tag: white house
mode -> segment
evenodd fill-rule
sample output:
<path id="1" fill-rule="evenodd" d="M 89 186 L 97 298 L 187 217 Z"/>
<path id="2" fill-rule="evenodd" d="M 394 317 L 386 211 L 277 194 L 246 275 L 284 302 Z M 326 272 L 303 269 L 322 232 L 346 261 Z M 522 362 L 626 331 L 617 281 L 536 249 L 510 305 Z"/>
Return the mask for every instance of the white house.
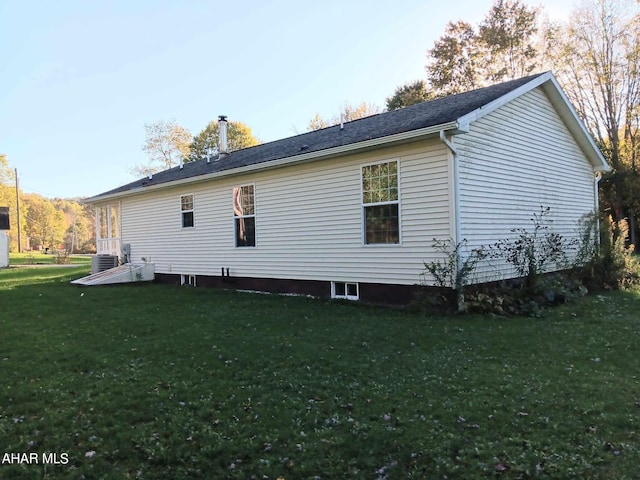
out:
<path id="1" fill-rule="evenodd" d="M 129 260 L 154 262 L 157 281 L 351 298 L 366 301 L 408 302 L 426 262 L 440 257 L 433 247 L 433 239 L 467 240 L 470 248 L 506 238 L 514 227 L 529 227 L 531 215 L 543 206 L 551 207 L 553 230 L 566 236 L 576 235 L 576 222 L 583 214 L 597 210 L 597 184 L 600 173 L 609 167 L 552 74 L 544 73 L 432 101 L 229 153 L 222 144 L 218 156 L 167 170 L 90 198 L 97 208 L 97 253 L 121 254 L 122 244 L 130 247 Z M 509 270 L 485 269 L 485 280 L 513 275 Z"/>

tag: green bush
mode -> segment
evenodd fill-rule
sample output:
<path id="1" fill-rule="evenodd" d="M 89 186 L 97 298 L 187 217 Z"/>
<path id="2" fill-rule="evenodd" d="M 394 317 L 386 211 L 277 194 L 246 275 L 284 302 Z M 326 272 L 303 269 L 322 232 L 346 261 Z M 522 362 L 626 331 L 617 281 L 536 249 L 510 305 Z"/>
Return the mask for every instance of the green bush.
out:
<path id="1" fill-rule="evenodd" d="M 550 207 L 540 206 L 540 213 L 534 213 L 530 220 L 533 224 L 532 229 L 520 228 L 515 228 L 510 231 L 516 234 L 515 238 L 508 238 L 500 240 L 490 247 L 491 257 L 502 259 L 512 265 L 519 277 L 525 278 L 528 287 L 535 287 L 539 276 L 552 268 L 559 269 L 565 268 L 568 264 L 567 253 L 573 243 L 561 235 L 550 230 L 548 217 L 551 211 Z"/>
<path id="2" fill-rule="evenodd" d="M 541 207 L 539 212 L 532 215 L 532 229 L 518 228 L 510 230 L 516 235 L 512 238 L 503 239 L 487 247 L 483 246 L 473 250 L 466 257 L 462 253 L 467 244 L 466 239 L 455 245 L 452 240 L 441 241 L 434 239 L 433 244 L 435 250 L 444 254 L 444 258 L 436 262 L 424 262 L 425 270 L 422 275 L 423 286 L 427 277 L 432 277 L 439 290 L 427 292 L 418 303 L 432 310 L 454 309 L 460 312 L 485 313 L 503 315 L 538 315 L 544 308 L 568 302 L 591 291 L 611 289 L 626 289 L 640 285 L 640 264 L 634 256 L 632 248 L 626 246 L 628 227 L 626 221 L 614 222 L 609 216 L 599 220 L 595 214 L 585 215 L 578 224 L 578 240 L 570 240 L 550 230 L 548 217 L 551 208 Z M 472 285 L 478 264 L 487 258 L 501 259 L 512 265 L 519 278 L 506 281 Z"/>
<path id="3" fill-rule="evenodd" d="M 466 256 L 464 252 L 467 248 L 467 240 L 465 239 L 455 245 L 452 239 L 440 240 L 433 238 L 433 248 L 437 251 L 444 254 L 444 259 L 433 262 L 424 262 L 425 270 L 422 275 L 422 284 L 425 285 L 427 276 L 430 275 L 441 292 L 450 289 L 451 295 L 444 295 L 441 299 L 460 310 L 464 309 L 464 287 L 473 281 L 478 263 L 486 258 L 488 254 L 485 248 L 472 249 Z"/>
<path id="4" fill-rule="evenodd" d="M 609 216 L 598 219 L 594 214 L 584 218 L 580 225 L 580 243 L 575 262 L 576 273 L 590 290 L 624 289 L 631 288 L 640 284 L 640 268 L 636 259 L 633 254 L 633 247 L 628 247 L 626 243 L 628 236 L 628 225 L 625 219 L 617 223 Z M 597 229 L 599 225 L 599 236 Z"/>
<path id="5" fill-rule="evenodd" d="M 475 313 L 501 315 L 538 316 L 546 308 L 566 303 L 585 295 L 588 291 L 579 279 L 562 273 L 554 273 L 539 276 L 534 286 L 529 288 L 525 279 L 515 279 L 507 281 L 481 285 L 474 289 L 470 287 L 465 296 L 465 311 L 469 313 Z"/>

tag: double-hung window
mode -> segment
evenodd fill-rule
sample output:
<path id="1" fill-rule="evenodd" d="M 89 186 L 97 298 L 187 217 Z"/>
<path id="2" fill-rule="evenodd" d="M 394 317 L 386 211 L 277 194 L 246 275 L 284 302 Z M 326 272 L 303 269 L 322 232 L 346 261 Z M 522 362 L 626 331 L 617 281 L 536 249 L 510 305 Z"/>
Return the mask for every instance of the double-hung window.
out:
<path id="1" fill-rule="evenodd" d="M 188 195 L 181 195 L 181 220 L 182 228 L 189 228 L 194 227 L 194 197 L 193 193 Z"/>
<path id="2" fill-rule="evenodd" d="M 400 240 L 399 211 L 398 160 L 370 165 L 362 166 L 362 200 L 363 204 L 364 244 L 399 244 Z"/>
<path id="3" fill-rule="evenodd" d="M 255 220 L 255 197 L 253 185 L 233 187 L 233 205 L 235 229 L 235 243 L 236 247 L 255 247 L 256 243 Z"/>

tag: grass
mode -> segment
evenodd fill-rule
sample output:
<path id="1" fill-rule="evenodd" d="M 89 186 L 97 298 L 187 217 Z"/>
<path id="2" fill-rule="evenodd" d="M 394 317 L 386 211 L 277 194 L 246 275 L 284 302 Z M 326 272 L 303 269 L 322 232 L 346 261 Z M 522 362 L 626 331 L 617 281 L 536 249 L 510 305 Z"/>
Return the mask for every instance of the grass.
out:
<path id="1" fill-rule="evenodd" d="M 45 254 L 41 252 L 27 252 L 23 253 L 10 253 L 10 265 L 13 266 L 36 265 L 43 265 L 56 264 L 57 254 Z M 91 256 L 87 255 L 69 255 L 69 262 L 72 264 L 83 265 L 87 265 L 91 263 Z"/>
<path id="2" fill-rule="evenodd" d="M 532 478 L 631 479 L 640 477 L 639 417 L 640 295 L 613 291 L 550 311 L 542 318 L 428 317 L 415 313 L 314 300 L 151 284 L 80 288 L 67 283 L 88 270 L 84 267 L 0 270 L 0 442 L 5 452 L 57 453 L 60 464 L 0 464 L 0 478 L 279 479 L 431 479 Z"/>

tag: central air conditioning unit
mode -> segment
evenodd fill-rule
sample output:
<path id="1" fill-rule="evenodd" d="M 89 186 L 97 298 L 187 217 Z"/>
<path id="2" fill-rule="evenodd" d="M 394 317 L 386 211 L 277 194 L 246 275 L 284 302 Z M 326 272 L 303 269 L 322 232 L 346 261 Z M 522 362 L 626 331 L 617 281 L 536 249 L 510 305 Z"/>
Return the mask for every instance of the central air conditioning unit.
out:
<path id="1" fill-rule="evenodd" d="M 92 262 L 91 273 L 93 274 L 101 272 L 118 266 L 119 260 L 118 255 L 99 254 L 101 255 L 94 255 L 92 258 Z"/>

